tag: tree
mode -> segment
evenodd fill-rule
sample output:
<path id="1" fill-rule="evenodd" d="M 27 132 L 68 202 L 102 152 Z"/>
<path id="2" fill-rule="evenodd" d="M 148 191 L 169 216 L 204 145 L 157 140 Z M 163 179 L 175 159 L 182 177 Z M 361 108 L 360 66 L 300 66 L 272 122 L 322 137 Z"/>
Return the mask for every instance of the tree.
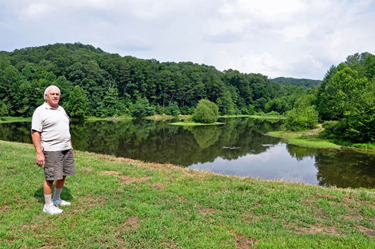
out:
<path id="1" fill-rule="evenodd" d="M 70 94 L 68 100 L 68 109 L 70 117 L 80 119 L 84 119 L 86 115 L 88 103 L 87 102 L 87 97 L 85 93 L 81 87 L 76 85 Z"/>
<path id="2" fill-rule="evenodd" d="M 310 104 L 314 101 L 315 96 L 311 95 L 306 95 L 308 96 L 303 96 L 298 99 L 295 104 L 294 108 L 286 113 L 287 119 L 286 126 L 288 130 L 295 131 L 308 129 L 312 129 L 316 127 L 318 123 L 318 113 L 315 109 L 315 106 Z"/>
<path id="3" fill-rule="evenodd" d="M 8 109 L 5 103 L 1 101 L 0 102 L 0 117 L 5 116 L 6 116 L 10 113 L 8 113 Z"/>
<path id="4" fill-rule="evenodd" d="M 216 104 L 207 100 L 204 99 L 200 100 L 195 111 L 193 115 L 193 119 L 195 122 L 202 123 L 213 123 L 217 121 L 219 115 L 218 110 L 218 108 Z"/>
<path id="5" fill-rule="evenodd" d="M 342 118 L 337 125 L 340 131 L 337 135 L 342 138 L 351 141 L 366 142 L 375 140 L 375 133 L 369 134 L 365 137 L 363 135 L 363 131 L 370 128 L 373 132 L 375 114 L 374 109 L 375 105 L 373 95 L 374 91 L 374 87 L 373 83 L 368 81 L 367 78 L 359 78 L 356 71 L 348 67 L 345 67 L 333 77 L 332 84 L 336 91 L 333 97 L 335 103 L 334 110 L 341 114 Z"/>
<path id="6" fill-rule="evenodd" d="M 146 99 L 148 98 L 138 98 L 135 104 L 131 106 L 130 111 L 132 115 L 133 116 L 137 118 L 143 118 L 141 117 L 151 116 L 155 114 L 155 108 L 151 106 L 150 105 L 148 100 Z"/>

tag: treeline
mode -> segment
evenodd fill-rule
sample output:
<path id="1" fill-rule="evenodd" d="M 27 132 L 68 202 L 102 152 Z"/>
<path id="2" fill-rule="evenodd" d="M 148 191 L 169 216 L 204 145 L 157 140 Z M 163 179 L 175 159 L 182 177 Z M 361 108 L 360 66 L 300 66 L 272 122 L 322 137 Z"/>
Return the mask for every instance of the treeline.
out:
<path id="1" fill-rule="evenodd" d="M 320 84 L 321 80 L 302 79 L 293 78 L 287 77 L 276 77 L 278 78 L 273 78 L 272 81 L 274 81 L 280 84 L 286 85 L 287 84 L 293 85 L 301 87 L 310 88 L 316 86 Z"/>
<path id="2" fill-rule="evenodd" d="M 178 114 L 192 114 L 199 100 L 206 99 L 214 103 L 218 106 L 220 114 L 252 114 L 256 112 L 268 112 L 275 111 L 281 113 L 292 109 L 297 98 L 304 94 L 305 90 L 299 87 L 288 85 L 281 85 L 260 74 L 246 74 L 230 69 L 223 72 L 219 71 L 212 66 L 195 64 L 191 62 L 182 62 L 178 63 L 170 62 L 161 63 L 155 59 L 147 60 L 107 53 L 90 45 L 76 44 L 58 44 L 20 49 L 10 52 L 0 51 L 0 116 L 31 116 L 36 107 L 44 102 L 43 97 L 44 89 L 50 84 L 56 85 L 62 90 L 61 103 L 72 117 L 93 116 L 103 117 L 117 115 L 138 115 L 141 111 L 143 116 L 155 113 Z"/>
<path id="3" fill-rule="evenodd" d="M 287 128 L 293 130 L 308 128 L 313 128 L 319 121 L 323 123 L 325 130 L 322 134 L 324 138 L 332 139 L 340 143 L 374 143 L 375 139 L 375 56 L 369 53 L 358 54 L 358 53 L 347 57 L 346 61 L 337 66 L 333 66 L 329 69 L 320 85 L 312 90 L 311 94 L 307 94 L 297 99 L 292 110 L 287 112 Z"/>

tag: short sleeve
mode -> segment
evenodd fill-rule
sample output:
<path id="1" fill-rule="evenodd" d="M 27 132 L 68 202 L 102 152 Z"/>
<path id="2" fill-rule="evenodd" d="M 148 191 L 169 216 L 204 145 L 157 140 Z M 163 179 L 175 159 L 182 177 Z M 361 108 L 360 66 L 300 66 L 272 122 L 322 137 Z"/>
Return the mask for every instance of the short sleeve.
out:
<path id="1" fill-rule="evenodd" d="M 43 128 L 42 127 L 42 115 L 41 110 L 42 109 L 38 108 L 34 111 L 32 118 L 32 123 L 31 130 L 36 130 L 34 131 L 42 132 Z"/>

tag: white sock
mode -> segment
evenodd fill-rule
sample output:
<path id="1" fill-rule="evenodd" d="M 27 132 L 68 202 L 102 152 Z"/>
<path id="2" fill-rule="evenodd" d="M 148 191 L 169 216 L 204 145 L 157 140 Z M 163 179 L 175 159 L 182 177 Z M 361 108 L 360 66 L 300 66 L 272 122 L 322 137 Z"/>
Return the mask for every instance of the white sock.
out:
<path id="1" fill-rule="evenodd" d="M 44 194 L 45 200 L 45 205 L 47 206 L 52 204 L 52 199 L 51 201 L 52 194 Z"/>
<path id="2" fill-rule="evenodd" d="M 60 188 L 55 188 L 55 190 L 53 200 L 55 201 L 59 199 L 60 199 L 60 195 L 62 191 L 62 188 L 58 189 Z"/>

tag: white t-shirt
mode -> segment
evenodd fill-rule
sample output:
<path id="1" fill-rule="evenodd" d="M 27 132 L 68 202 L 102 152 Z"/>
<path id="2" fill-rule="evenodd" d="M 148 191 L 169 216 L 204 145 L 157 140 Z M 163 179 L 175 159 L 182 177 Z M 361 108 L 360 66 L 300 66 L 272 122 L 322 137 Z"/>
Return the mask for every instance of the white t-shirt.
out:
<path id="1" fill-rule="evenodd" d="M 46 151 L 60 151 L 72 149 L 70 141 L 71 137 L 69 129 L 69 118 L 64 109 L 60 105 L 56 108 L 52 108 L 46 102 L 37 108 L 34 113 L 32 119 L 32 128 L 30 129 L 40 132 L 41 142 L 42 149 Z"/>

